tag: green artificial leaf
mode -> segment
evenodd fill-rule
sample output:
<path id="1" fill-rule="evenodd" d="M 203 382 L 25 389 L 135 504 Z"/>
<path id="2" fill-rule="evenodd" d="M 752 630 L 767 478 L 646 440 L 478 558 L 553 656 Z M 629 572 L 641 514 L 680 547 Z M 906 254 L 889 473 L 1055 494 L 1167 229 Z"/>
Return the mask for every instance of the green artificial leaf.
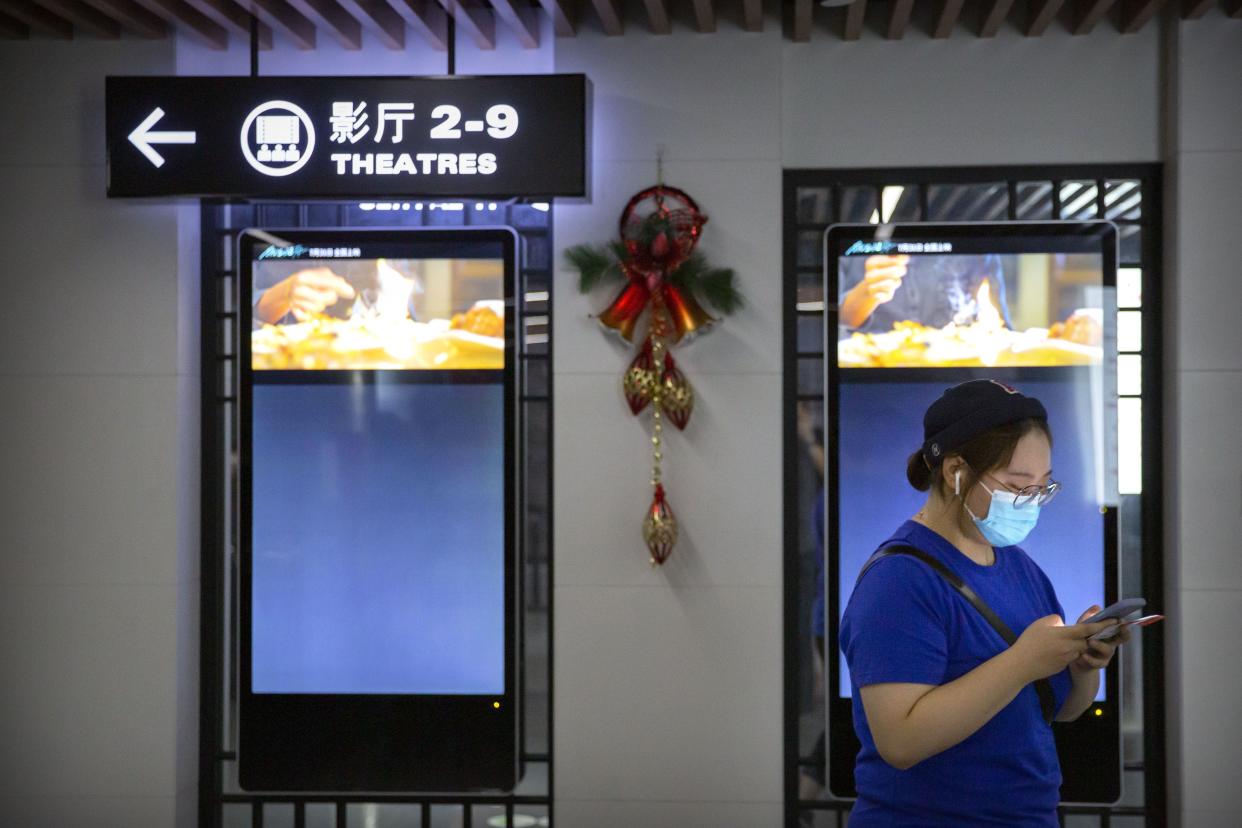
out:
<path id="1" fill-rule="evenodd" d="M 619 263 L 616 247 L 612 245 L 599 246 L 583 244 L 567 248 L 564 255 L 569 264 L 579 272 L 579 291 L 586 294 L 601 285 L 621 277 L 622 273 Z"/>
<path id="2" fill-rule="evenodd" d="M 699 277 L 697 293 L 700 297 L 722 314 L 727 316 L 732 314 L 745 305 L 744 299 L 737 286 L 735 272 L 729 268 L 709 268 Z"/>
<path id="3" fill-rule="evenodd" d="M 730 315 L 739 309 L 744 305 L 744 299 L 736 284 L 736 274 L 732 269 L 712 267 L 704 255 L 696 251 L 676 270 L 670 274 L 668 280 L 673 286 L 691 291 L 698 300 L 706 302 L 723 315 Z"/>

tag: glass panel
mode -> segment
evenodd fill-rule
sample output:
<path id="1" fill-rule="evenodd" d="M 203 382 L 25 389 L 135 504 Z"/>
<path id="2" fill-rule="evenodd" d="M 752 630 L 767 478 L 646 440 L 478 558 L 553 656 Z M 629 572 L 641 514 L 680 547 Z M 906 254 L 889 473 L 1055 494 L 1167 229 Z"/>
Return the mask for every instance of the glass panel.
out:
<path id="1" fill-rule="evenodd" d="M 822 395 L 824 385 L 823 368 L 823 360 L 819 358 L 800 358 L 798 362 L 798 395 Z"/>
<path id="2" fill-rule="evenodd" d="M 505 814 L 505 806 L 495 805 L 476 805 L 472 807 L 471 824 L 468 828 L 508 828 L 508 820 Z M 515 814 L 514 824 L 519 823 Z"/>
<path id="3" fill-rule="evenodd" d="M 524 392 L 525 396 L 547 397 L 549 393 L 548 371 L 549 372 L 548 360 L 542 359 L 527 359 L 522 361 L 522 367 L 524 374 Z"/>
<path id="4" fill-rule="evenodd" d="M 1142 368 L 1142 356 L 1138 354 L 1119 354 L 1117 363 L 1118 375 L 1118 395 L 1135 396 L 1142 394 L 1142 384 L 1141 380 Z"/>
<path id="5" fill-rule="evenodd" d="M 1118 490 L 1120 494 L 1142 494 L 1142 399 L 1137 397 L 1128 397 L 1118 399 Z"/>
<path id="6" fill-rule="evenodd" d="M 530 204 L 512 204 L 509 208 L 510 223 L 517 228 L 533 228 L 548 227 L 550 223 L 550 214 L 549 203 L 538 202 Z"/>
<path id="7" fill-rule="evenodd" d="M 801 280 L 797 290 L 796 309 L 800 311 L 807 311 L 822 312 L 825 308 L 822 282 L 817 279 L 813 284 L 801 284 Z"/>
<path id="8" fill-rule="evenodd" d="M 821 268 L 812 267 L 797 271 L 797 278 L 798 294 L 800 298 L 805 290 L 809 290 L 814 291 L 813 297 L 822 298 L 824 274 Z"/>
<path id="9" fill-rule="evenodd" d="M 419 828 L 421 824 L 420 806 L 402 804 L 351 803 L 347 807 L 347 819 L 345 828 Z M 460 817 L 455 825 L 460 826 Z"/>
<path id="10" fill-rule="evenodd" d="M 429 828 L 462 828 L 464 817 L 462 806 L 456 805 L 445 805 L 443 806 L 433 806 L 431 810 L 431 821 Z"/>
<path id="11" fill-rule="evenodd" d="M 823 614 L 823 547 L 816 510 L 821 492 L 824 456 L 824 407 L 822 401 L 800 401 L 796 409 L 796 426 L 797 442 L 795 452 L 797 469 L 798 603 L 798 652 L 802 655 L 798 677 L 799 721 L 798 727 L 799 787 L 801 797 L 813 797 L 824 787 L 824 698 L 825 673 L 822 652 L 826 626 Z"/>
<path id="12" fill-rule="evenodd" d="M 869 223 L 878 209 L 876 188 L 871 186 L 848 186 L 841 188 L 840 195 L 841 201 L 839 222 L 847 223 Z"/>
<path id="13" fill-rule="evenodd" d="M 546 828 L 550 825 L 547 808 L 543 805 L 523 805 L 515 805 L 513 815 L 512 828 Z M 476 815 L 474 819 L 476 828 L 509 828 L 503 808 L 499 808 L 499 812 L 487 811 L 488 815 L 483 821 Z"/>
<path id="14" fill-rule="evenodd" d="M 335 805 L 330 803 L 308 803 L 305 807 L 305 828 L 337 828 L 335 816 Z"/>
<path id="15" fill-rule="evenodd" d="M 1106 181 L 1105 188 L 1105 219 L 1121 219 L 1136 220 L 1140 219 L 1142 214 L 1141 209 L 1142 193 L 1141 182 L 1137 180 Z"/>
<path id="16" fill-rule="evenodd" d="M 523 300 L 522 311 L 526 314 L 548 313 L 550 293 L 545 289 L 538 289 L 530 283 L 533 281 L 529 273 L 523 273 L 525 288 L 522 299 Z"/>
<path id="17" fill-rule="evenodd" d="M 530 797 L 543 797 L 549 795 L 548 780 L 548 766 L 546 762 L 527 761 L 524 775 L 513 792 L 515 796 Z"/>
<path id="18" fill-rule="evenodd" d="M 830 187 L 797 188 L 797 224 L 817 224 L 826 225 L 831 223 L 832 197 L 832 191 Z"/>
<path id="19" fill-rule="evenodd" d="M 550 266 L 551 248 L 547 235 L 532 234 L 525 237 L 525 266 L 532 269 L 545 269 Z M 492 225 L 495 222 L 487 222 Z"/>
<path id="20" fill-rule="evenodd" d="M 993 221 L 1007 219 L 1008 189 L 1006 184 L 998 183 L 930 185 L 928 191 L 928 220 L 939 221 Z"/>
<path id="21" fill-rule="evenodd" d="M 1123 352 L 1137 352 L 1142 350 L 1142 316 L 1141 311 L 1119 311 L 1117 317 L 1117 335 L 1118 351 Z"/>
<path id="22" fill-rule="evenodd" d="M 893 185 L 884 187 L 881 193 L 881 220 L 886 223 L 918 221 L 920 216 L 919 193 L 919 185 L 908 186 Z"/>
<path id="23" fill-rule="evenodd" d="M 464 202 L 446 201 L 442 202 L 432 202 L 428 204 L 425 216 L 425 221 L 428 226 L 456 227 L 465 225 L 466 206 Z"/>
<path id="24" fill-rule="evenodd" d="M 293 204 L 262 204 L 257 206 L 258 218 L 261 225 L 269 227 L 294 227 L 299 225 L 298 206 Z"/>
<path id="25" fill-rule="evenodd" d="M 1016 186 L 1016 201 L 1015 215 L 1017 220 L 1049 220 L 1053 218 L 1052 187 L 1051 182 L 1019 182 Z"/>
<path id="26" fill-rule="evenodd" d="M 251 805 L 243 803 L 224 803 L 222 811 L 222 822 L 223 828 L 251 828 L 253 823 Z"/>
<path id="27" fill-rule="evenodd" d="M 504 223 L 505 204 L 496 202 L 476 202 L 467 204 L 467 220 L 470 225 L 492 225 Z"/>
<path id="28" fill-rule="evenodd" d="M 1066 181 L 1061 184 L 1060 191 L 1061 218 L 1080 220 L 1094 218 L 1098 216 L 1097 205 L 1098 188 L 1094 181 Z"/>
<path id="29" fill-rule="evenodd" d="M 1138 268 L 1119 268 L 1117 279 L 1117 294 L 1118 308 L 1139 308 L 1142 304 L 1142 270 Z"/>
<path id="30" fill-rule="evenodd" d="M 337 203 L 308 203 L 306 207 L 307 226 L 335 227 L 340 226 L 341 210 L 341 205 Z"/>
<path id="31" fill-rule="evenodd" d="M 1119 225 L 1119 265 L 1141 265 L 1142 249 L 1141 245 L 1142 233 L 1141 227 L 1136 225 Z"/>
<path id="32" fill-rule="evenodd" d="M 391 226 L 395 224 L 402 226 L 422 226 L 424 218 L 424 204 L 416 202 L 386 202 L 382 203 L 372 202 L 364 202 L 346 205 L 344 211 L 348 218 L 347 224 L 351 227 Z"/>
<path id="33" fill-rule="evenodd" d="M 811 230 L 809 231 L 800 231 L 798 235 L 797 254 L 796 263 L 799 268 L 822 268 L 824 235 L 822 230 Z"/>
<path id="34" fill-rule="evenodd" d="M 294 807 L 292 803 L 268 803 L 263 806 L 263 822 L 264 828 L 294 828 Z"/>
<path id="35" fill-rule="evenodd" d="M 824 319 L 819 313 L 812 315 L 799 315 L 797 321 L 797 349 L 799 353 L 822 353 L 824 346 Z"/>

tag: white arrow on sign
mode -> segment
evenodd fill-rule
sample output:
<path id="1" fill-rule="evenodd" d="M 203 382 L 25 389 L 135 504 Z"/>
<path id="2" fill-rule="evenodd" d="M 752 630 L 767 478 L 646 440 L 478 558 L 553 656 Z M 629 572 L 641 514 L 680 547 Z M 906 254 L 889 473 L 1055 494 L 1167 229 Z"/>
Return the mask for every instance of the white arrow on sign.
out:
<path id="1" fill-rule="evenodd" d="M 151 144 L 191 144 L 196 143 L 196 131 L 149 131 L 166 113 L 161 108 L 157 107 L 134 131 L 129 134 L 128 139 L 155 167 L 160 168 L 165 162 L 164 158 L 152 148 Z"/>

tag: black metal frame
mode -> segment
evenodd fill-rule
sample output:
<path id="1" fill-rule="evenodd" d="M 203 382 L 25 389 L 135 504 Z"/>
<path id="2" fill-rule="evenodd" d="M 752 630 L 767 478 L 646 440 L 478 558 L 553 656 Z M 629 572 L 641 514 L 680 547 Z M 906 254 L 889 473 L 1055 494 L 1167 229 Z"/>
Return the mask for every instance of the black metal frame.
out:
<path id="1" fill-rule="evenodd" d="M 1075 165 L 950 168 L 892 168 L 841 170 L 785 170 L 783 186 L 783 323 L 784 567 L 784 825 L 796 828 L 804 815 L 825 811 L 835 812 L 835 824 L 840 828 L 851 802 L 838 800 L 799 801 L 798 794 L 800 769 L 806 765 L 799 748 L 800 680 L 807 655 L 800 639 L 801 573 L 798 502 L 799 468 L 796 408 L 800 400 L 823 400 L 823 394 L 799 394 L 799 358 L 824 359 L 823 351 L 799 353 L 798 322 L 806 313 L 797 309 L 799 271 L 799 231 L 822 230 L 830 223 L 855 219 L 841 215 L 840 187 L 873 188 L 876 208 L 880 209 L 883 186 L 899 185 L 917 189 L 917 218 L 902 217 L 893 221 L 928 220 L 930 185 L 1006 184 L 1007 206 L 1003 219 L 1016 220 L 1017 188 L 1020 182 L 1051 182 L 1052 215 L 1060 215 L 1060 185 L 1070 181 L 1087 181 L 1096 184 L 1096 213 L 1104 217 L 1105 180 L 1138 180 L 1142 195 L 1140 219 L 1126 222 L 1141 227 L 1139 260 L 1143 269 L 1143 419 L 1142 423 L 1143 489 L 1139 505 L 1141 524 L 1141 593 L 1156 601 L 1164 595 L 1163 533 L 1162 402 L 1161 294 L 1162 168 L 1160 164 L 1093 164 Z M 1064 806 L 1059 810 L 1062 825 L 1067 815 L 1093 815 L 1106 828 L 1114 817 L 1144 817 L 1146 825 L 1161 826 L 1167 823 L 1164 632 L 1158 624 L 1142 636 L 1143 763 L 1126 766 L 1125 771 L 1144 774 L 1144 806 Z M 832 187 L 832 208 L 825 221 L 803 226 L 798 221 L 798 189 Z M 837 643 L 828 640 L 830 654 Z"/>
<path id="2" fill-rule="evenodd" d="M 552 462 L 551 329 L 552 249 L 550 208 L 538 225 L 528 220 L 534 214 L 530 205 L 517 201 L 493 203 L 477 213 L 466 210 L 452 221 L 438 221 L 431 204 L 387 203 L 373 213 L 361 213 L 358 203 L 332 202 L 290 203 L 210 201 L 201 202 L 200 384 L 201 454 L 200 704 L 198 825 L 210 828 L 224 825 L 227 805 L 249 805 L 251 826 L 263 826 L 265 805 L 292 806 L 294 828 L 305 826 L 307 805 L 324 803 L 334 806 L 336 828 L 346 828 L 350 803 L 418 806 L 422 828 L 431 828 L 435 806 L 456 806 L 466 828 L 473 826 L 478 808 L 503 809 L 506 824 L 512 825 L 516 809 L 532 805 L 553 819 L 552 714 Z M 226 713 L 236 710 L 237 607 L 225 603 L 237 594 L 237 492 L 238 401 L 237 338 L 241 323 L 236 302 L 236 234 L 246 226 L 288 226 L 334 228 L 357 226 L 478 226 L 510 225 L 519 235 L 523 250 L 540 250 L 538 262 L 519 253 L 518 309 L 521 443 L 516 454 L 519 478 L 518 575 L 519 606 L 524 615 L 517 644 L 520 705 L 527 705 L 527 638 L 533 613 L 546 613 L 546 710 L 522 710 L 519 716 L 519 751 L 523 766 L 546 765 L 546 788 L 531 793 L 455 794 L 401 793 L 267 794 L 243 792 L 235 783 L 235 753 L 229 749 L 231 724 Z M 542 751 L 531 749 L 533 713 L 547 721 Z M 541 505 L 546 511 L 546 533 L 534 538 L 529 514 Z M 547 442 L 539 456 L 532 455 L 532 435 L 541 434 Z M 542 299 L 529 299 L 532 292 L 545 292 Z M 529 484 L 538 479 L 538 492 Z"/>

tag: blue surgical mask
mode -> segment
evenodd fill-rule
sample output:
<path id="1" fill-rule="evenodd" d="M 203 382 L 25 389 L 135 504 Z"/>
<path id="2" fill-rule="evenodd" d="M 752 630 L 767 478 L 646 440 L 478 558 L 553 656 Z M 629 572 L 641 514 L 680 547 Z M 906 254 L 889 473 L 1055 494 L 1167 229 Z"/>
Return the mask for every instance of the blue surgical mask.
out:
<path id="1" fill-rule="evenodd" d="M 1037 503 L 1029 503 L 1020 508 L 1016 507 L 1014 493 L 1003 489 L 992 490 L 980 481 L 981 486 L 992 495 L 987 517 L 981 519 L 975 516 L 963 502 L 967 512 L 987 542 L 996 547 L 1014 546 L 1022 542 L 1036 526 L 1041 508 Z"/>

